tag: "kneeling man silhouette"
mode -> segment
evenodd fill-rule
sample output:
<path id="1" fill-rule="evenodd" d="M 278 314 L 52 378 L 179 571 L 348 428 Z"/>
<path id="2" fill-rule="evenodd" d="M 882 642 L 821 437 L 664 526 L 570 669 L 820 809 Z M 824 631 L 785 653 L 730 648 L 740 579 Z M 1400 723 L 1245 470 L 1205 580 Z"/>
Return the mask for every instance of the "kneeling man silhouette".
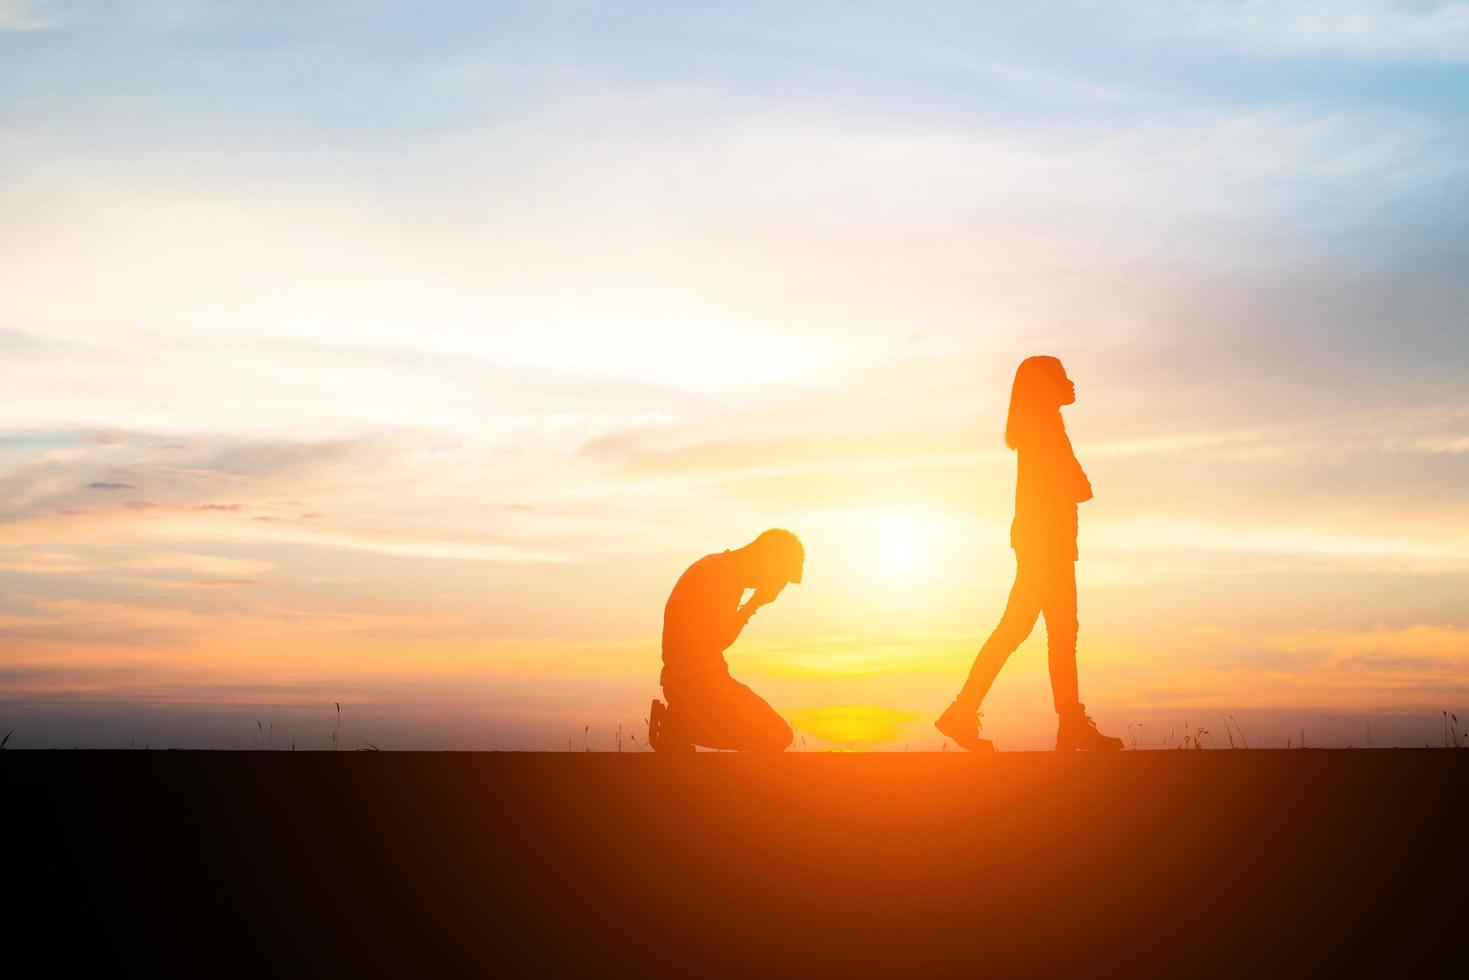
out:
<path id="1" fill-rule="evenodd" d="M 805 551 L 794 533 L 771 528 L 744 547 L 704 556 L 687 569 L 675 585 L 665 608 L 662 642 L 663 668 L 661 682 L 668 706 L 654 699 L 649 719 L 649 744 L 660 752 L 690 752 L 694 746 L 757 752 L 782 752 L 792 743 L 792 730 L 767 702 L 730 676 L 724 654 L 759 608 L 774 601 L 788 583 L 801 583 Z M 753 590 L 752 597 L 741 605 L 746 590 Z"/>

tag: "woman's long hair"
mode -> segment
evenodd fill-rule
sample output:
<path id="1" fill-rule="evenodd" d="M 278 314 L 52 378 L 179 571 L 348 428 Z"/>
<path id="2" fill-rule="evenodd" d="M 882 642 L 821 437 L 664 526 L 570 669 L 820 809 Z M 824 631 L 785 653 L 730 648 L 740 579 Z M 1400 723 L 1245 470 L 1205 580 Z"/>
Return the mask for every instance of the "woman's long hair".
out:
<path id="1" fill-rule="evenodd" d="M 1026 357 L 1017 369 L 1013 383 L 1005 430 L 1005 445 L 1011 449 L 1017 449 L 1039 426 L 1053 416 L 1059 419 L 1059 407 L 1054 395 L 1055 379 L 1064 376 L 1064 368 L 1056 357 L 1045 355 Z"/>

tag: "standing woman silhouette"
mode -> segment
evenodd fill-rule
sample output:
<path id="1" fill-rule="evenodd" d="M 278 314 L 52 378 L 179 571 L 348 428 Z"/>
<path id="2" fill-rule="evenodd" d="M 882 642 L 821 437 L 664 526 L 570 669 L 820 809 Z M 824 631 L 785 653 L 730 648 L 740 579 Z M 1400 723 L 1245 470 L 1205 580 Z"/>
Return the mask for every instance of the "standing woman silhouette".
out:
<path id="1" fill-rule="evenodd" d="M 1018 464 L 1015 513 L 1010 540 L 1016 556 L 1016 576 L 1003 617 L 978 654 L 960 694 L 935 723 L 938 730 L 968 751 L 993 751 L 993 743 L 979 737 L 979 707 L 1009 655 L 1027 638 L 1041 613 L 1045 615 L 1050 675 L 1055 709 L 1059 717 L 1056 750 L 1120 750 L 1122 740 L 1101 735 L 1079 701 L 1076 656 L 1078 626 L 1075 563 L 1077 559 L 1077 505 L 1092 498 L 1092 488 L 1074 454 L 1059 409 L 1075 402 L 1075 386 L 1056 357 L 1035 355 L 1022 361 L 1015 375 L 1005 432 L 1006 445 L 1017 452 Z"/>

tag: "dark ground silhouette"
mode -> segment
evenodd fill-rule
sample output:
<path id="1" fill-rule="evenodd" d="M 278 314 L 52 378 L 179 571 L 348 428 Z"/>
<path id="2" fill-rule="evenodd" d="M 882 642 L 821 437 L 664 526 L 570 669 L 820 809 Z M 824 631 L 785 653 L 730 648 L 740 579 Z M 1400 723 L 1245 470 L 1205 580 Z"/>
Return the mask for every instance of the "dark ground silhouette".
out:
<path id="1" fill-rule="evenodd" d="M 1200 752 L 748 755 L 9 751 L 2 753 L 5 961 L 18 975 L 55 974 L 69 963 L 194 974 L 742 977 L 1087 975 L 1246 976 L 1412 975 L 1445 956 L 1462 963 L 1469 753 L 1449 750 L 1225 751 Z"/>

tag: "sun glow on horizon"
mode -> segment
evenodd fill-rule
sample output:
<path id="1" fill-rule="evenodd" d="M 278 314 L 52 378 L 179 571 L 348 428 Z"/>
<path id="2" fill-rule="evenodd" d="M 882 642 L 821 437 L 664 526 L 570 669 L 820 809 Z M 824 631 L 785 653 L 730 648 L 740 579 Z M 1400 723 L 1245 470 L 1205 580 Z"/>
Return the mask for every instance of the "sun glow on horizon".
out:
<path id="1" fill-rule="evenodd" d="M 913 712 L 872 705 L 841 705 L 821 708 L 794 709 L 788 712 L 796 731 L 808 733 L 833 745 L 878 745 L 896 742 L 901 736 L 905 725 L 920 716 Z"/>

